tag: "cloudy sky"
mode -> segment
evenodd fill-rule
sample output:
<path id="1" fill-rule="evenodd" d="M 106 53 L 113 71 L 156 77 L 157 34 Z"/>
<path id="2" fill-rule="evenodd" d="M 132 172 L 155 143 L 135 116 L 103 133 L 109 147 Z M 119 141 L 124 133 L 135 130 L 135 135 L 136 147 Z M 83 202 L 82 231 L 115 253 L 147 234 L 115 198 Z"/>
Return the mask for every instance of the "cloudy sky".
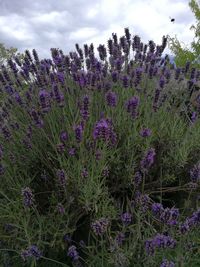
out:
<path id="1" fill-rule="evenodd" d="M 188 5 L 189 0 L 56 0 L 0 0 L 0 42 L 9 47 L 12 46 L 17 48 L 21 53 L 26 49 L 32 50 L 34 47 L 38 52 L 40 57 L 50 57 L 50 47 L 60 48 L 66 53 L 74 50 L 75 43 L 83 44 L 93 42 L 95 47 L 100 44 L 105 44 L 113 32 L 119 34 L 120 36 L 124 34 L 124 28 L 129 27 L 131 33 L 139 35 L 144 43 L 151 39 L 160 44 L 163 36 L 168 34 L 172 37 L 177 36 L 179 40 L 186 44 L 190 43 L 194 35 L 190 28 L 192 24 L 195 24 L 195 18 Z M 171 23 L 169 17 L 175 18 L 175 23 Z M 169 53 L 168 48 L 164 53 Z"/>

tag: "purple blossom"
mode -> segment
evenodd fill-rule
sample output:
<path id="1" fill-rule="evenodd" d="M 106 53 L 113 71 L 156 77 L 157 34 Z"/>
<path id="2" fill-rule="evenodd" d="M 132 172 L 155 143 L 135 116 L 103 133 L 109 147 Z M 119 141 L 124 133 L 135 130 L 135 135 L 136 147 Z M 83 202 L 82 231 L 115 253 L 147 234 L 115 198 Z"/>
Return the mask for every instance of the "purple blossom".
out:
<path id="1" fill-rule="evenodd" d="M 137 171 L 134 176 L 134 185 L 137 187 L 141 184 L 142 180 L 142 175 L 140 171 Z"/>
<path id="2" fill-rule="evenodd" d="M 84 178 L 88 177 L 89 174 L 86 168 L 82 168 L 84 169 L 81 171 L 81 176 Z"/>
<path id="3" fill-rule="evenodd" d="M 164 259 L 161 264 L 160 267 L 175 267 L 175 263 L 173 261 L 169 261 L 166 259 Z"/>
<path id="4" fill-rule="evenodd" d="M 76 149 L 72 147 L 70 148 L 69 148 L 68 152 L 69 156 L 74 156 L 76 152 Z"/>
<path id="5" fill-rule="evenodd" d="M 65 150 L 65 144 L 61 143 L 60 143 L 56 145 L 57 150 L 61 155 Z"/>
<path id="6" fill-rule="evenodd" d="M 44 90 L 40 90 L 39 95 L 40 104 L 43 112 L 45 113 L 49 111 L 50 109 L 50 95 L 47 91 L 43 89 Z"/>
<path id="7" fill-rule="evenodd" d="M 123 86 L 126 88 L 130 87 L 129 86 L 129 80 L 127 75 L 124 75 L 122 78 Z"/>
<path id="8" fill-rule="evenodd" d="M 130 224 L 132 220 L 132 215 L 128 212 L 126 212 L 122 214 L 121 217 L 121 221 L 126 225 Z"/>
<path id="9" fill-rule="evenodd" d="M 58 171 L 57 169 L 56 175 L 58 179 L 59 183 L 61 186 L 65 186 L 66 182 L 66 178 L 65 171 L 63 169 L 59 169 Z"/>
<path id="10" fill-rule="evenodd" d="M 85 95 L 82 100 L 81 108 L 80 109 L 81 115 L 83 119 L 83 120 L 87 120 L 89 117 L 89 106 L 90 102 L 89 100 L 89 96 Z"/>
<path id="11" fill-rule="evenodd" d="M 118 246 L 122 245 L 122 244 L 125 239 L 125 234 L 121 232 L 120 232 L 116 235 L 115 240 Z"/>
<path id="12" fill-rule="evenodd" d="M 117 94 L 114 92 L 111 91 L 107 92 L 105 96 L 106 100 L 108 106 L 115 107 L 116 107 L 117 103 Z"/>
<path id="13" fill-rule="evenodd" d="M 140 135 L 143 137 L 149 137 L 152 133 L 150 129 L 148 128 L 143 128 L 142 130 L 141 128 Z"/>
<path id="14" fill-rule="evenodd" d="M 62 131 L 60 134 L 60 141 L 63 142 L 64 142 L 68 139 L 68 135 L 66 131 Z"/>
<path id="15" fill-rule="evenodd" d="M 139 105 L 140 100 L 138 96 L 135 96 L 133 97 L 126 102 L 126 106 L 127 112 L 131 114 L 132 118 L 136 119 L 134 118 L 136 118 L 138 114 L 137 109 Z"/>
<path id="16" fill-rule="evenodd" d="M 101 139 L 107 143 L 110 143 L 114 145 L 116 142 L 116 135 L 113 129 L 112 121 L 109 119 L 102 118 L 96 123 L 93 132 L 93 136 L 94 140 Z"/>
<path id="17" fill-rule="evenodd" d="M 196 121 L 198 114 L 197 116 L 197 112 L 192 112 L 191 118 L 191 122 L 194 123 Z"/>
<path id="18" fill-rule="evenodd" d="M 80 143 L 82 141 L 83 135 L 83 128 L 81 124 L 74 127 L 75 134 L 75 137 L 78 143 Z"/>
<path id="19" fill-rule="evenodd" d="M 67 255 L 73 260 L 71 261 L 75 261 L 79 260 L 79 254 L 78 254 L 76 246 L 73 245 L 68 248 L 68 252 Z"/>
<path id="20" fill-rule="evenodd" d="M 168 225 L 177 225 L 178 223 L 179 214 L 179 210 L 176 208 L 170 208 L 172 209 L 167 208 L 163 209 L 165 208 L 159 203 L 153 203 L 152 206 L 152 212 L 155 217 L 161 221 L 167 224 Z"/>
<path id="21" fill-rule="evenodd" d="M 102 235 L 107 229 L 109 223 L 108 219 L 104 218 L 99 218 L 101 219 L 97 220 L 91 224 L 91 227 L 95 234 L 98 235 Z"/>
<path id="22" fill-rule="evenodd" d="M 140 163 L 141 167 L 144 172 L 148 172 L 149 168 L 153 165 L 155 156 L 156 155 L 155 150 L 154 148 L 150 148 L 146 153 L 143 159 L 142 159 Z"/>
<path id="23" fill-rule="evenodd" d="M 42 254 L 41 252 L 36 245 L 33 245 L 29 246 L 25 251 L 24 249 L 21 253 L 21 257 L 22 257 L 24 261 L 28 258 L 31 257 L 36 258 L 34 259 L 39 260 L 41 258 Z"/>
<path id="24" fill-rule="evenodd" d="M 34 203 L 34 197 L 32 191 L 29 187 L 25 187 L 27 188 L 22 189 L 23 202 L 25 207 L 31 207 Z"/>
<path id="25" fill-rule="evenodd" d="M 200 209 L 199 209 L 196 211 L 190 216 L 186 218 L 185 223 L 184 221 L 181 225 L 180 223 L 180 228 L 179 228 L 181 233 L 184 234 L 189 231 L 196 226 L 199 226 L 200 224 Z"/>
<path id="26" fill-rule="evenodd" d="M 113 71 L 112 74 L 112 80 L 115 84 L 118 80 L 118 72 L 117 71 Z"/>
<path id="27" fill-rule="evenodd" d="M 176 241 L 171 237 L 167 235 L 161 234 L 158 233 L 154 238 L 150 239 L 145 242 L 145 248 L 148 255 L 153 255 L 155 251 L 155 249 L 160 248 L 175 248 L 176 244 Z"/>
<path id="28" fill-rule="evenodd" d="M 195 165 L 194 166 L 190 171 L 190 177 L 191 181 L 195 183 L 199 181 L 200 181 L 200 163 L 199 163 Z"/>

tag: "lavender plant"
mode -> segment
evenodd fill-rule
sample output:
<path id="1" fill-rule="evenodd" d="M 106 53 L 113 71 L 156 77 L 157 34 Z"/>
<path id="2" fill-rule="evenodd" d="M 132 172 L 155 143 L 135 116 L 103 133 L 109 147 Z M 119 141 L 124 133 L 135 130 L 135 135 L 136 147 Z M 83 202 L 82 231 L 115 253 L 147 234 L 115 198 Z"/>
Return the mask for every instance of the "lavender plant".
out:
<path id="1" fill-rule="evenodd" d="M 1 105 L 0 112 L 0 174 L 1 178 L 0 201 L 0 258 L 3 260 L 7 254 L 20 266 L 51 266 L 124 266 L 196 266 L 200 264 L 198 255 L 200 215 L 199 210 L 199 166 L 200 102 L 196 99 L 195 106 L 192 97 L 200 78 L 200 70 L 191 68 L 189 64 L 184 68 L 176 68 L 169 63 L 169 57 L 163 54 L 168 39 L 164 35 L 160 46 L 151 41 L 145 45 L 137 35 L 132 36 L 126 27 L 125 35 L 119 38 L 114 32 L 106 45 L 99 45 L 96 55 L 93 44 L 85 44 L 83 49 L 76 43 L 76 51 L 66 55 L 59 49 L 51 48 L 52 59 L 40 59 L 36 51 L 26 51 L 23 61 L 16 59 L 9 60 L 9 67 L 2 66 L 0 74 Z"/>

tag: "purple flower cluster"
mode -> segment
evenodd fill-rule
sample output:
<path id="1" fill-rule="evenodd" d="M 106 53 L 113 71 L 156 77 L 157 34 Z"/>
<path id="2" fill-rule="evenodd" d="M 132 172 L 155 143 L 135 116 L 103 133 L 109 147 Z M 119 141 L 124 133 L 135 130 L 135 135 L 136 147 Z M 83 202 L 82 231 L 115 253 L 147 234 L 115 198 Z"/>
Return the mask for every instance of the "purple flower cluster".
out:
<path id="1" fill-rule="evenodd" d="M 148 172 L 149 168 L 153 165 L 156 153 L 155 154 L 155 150 L 154 148 L 150 148 L 146 153 L 144 157 L 141 161 L 140 163 L 141 167 L 144 172 Z"/>
<path id="2" fill-rule="evenodd" d="M 76 126 L 75 125 L 74 129 L 76 141 L 79 143 L 82 141 L 83 135 L 83 126 L 80 124 Z"/>
<path id="3" fill-rule="evenodd" d="M 161 264 L 160 267 L 175 267 L 175 263 L 173 261 L 169 261 L 166 259 L 164 259 Z"/>
<path id="4" fill-rule="evenodd" d="M 58 169 L 60 170 L 57 170 L 56 174 L 60 185 L 64 187 L 66 183 L 66 178 L 65 171 L 62 169 Z"/>
<path id="5" fill-rule="evenodd" d="M 68 248 L 68 252 L 67 255 L 73 260 L 71 261 L 75 261 L 79 260 L 79 254 L 78 254 L 76 246 L 73 245 Z"/>
<path id="6" fill-rule="evenodd" d="M 132 215 L 128 212 L 126 212 L 121 215 L 121 220 L 123 224 L 127 225 L 131 223 L 132 221 Z"/>
<path id="7" fill-rule="evenodd" d="M 50 104 L 50 94 L 44 89 L 42 90 L 40 90 L 39 95 L 39 99 L 42 111 L 45 113 L 47 113 L 50 109 L 51 105 Z"/>
<path id="8" fill-rule="evenodd" d="M 101 118 L 96 124 L 93 131 L 93 136 L 94 140 L 101 139 L 105 142 L 108 143 L 112 143 L 110 144 L 115 145 L 116 141 L 116 134 L 113 129 L 113 125 L 111 120 L 109 119 Z"/>
<path id="9" fill-rule="evenodd" d="M 80 107 L 80 112 L 83 120 L 88 120 L 89 116 L 89 106 L 90 102 L 89 97 L 88 95 L 85 95 L 82 100 L 82 103 Z"/>
<path id="10" fill-rule="evenodd" d="M 117 94 L 114 92 L 111 91 L 107 92 L 105 96 L 106 100 L 108 106 L 112 107 L 116 107 L 117 103 Z"/>
<path id="11" fill-rule="evenodd" d="M 190 171 L 190 177 L 192 182 L 196 183 L 200 181 L 200 163 L 199 163 L 195 165 L 194 166 Z"/>
<path id="12" fill-rule="evenodd" d="M 140 135 L 143 137 L 148 137 L 152 134 L 151 129 L 147 128 L 143 128 L 142 130 L 141 128 Z"/>
<path id="13" fill-rule="evenodd" d="M 138 111 L 137 111 L 139 104 L 140 100 L 138 96 L 135 96 L 133 97 L 126 102 L 126 106 L 127 112 L 131 114 L 132 118 L 135 119 L 138 115 Z"/>
<path id="14" fill-rule="evenodd" d="M 28 258 L 31 257 L 36 258 L 34 259 L 39 260 L 41 258 L 42 254 L 41 252 L 36 245 L 32 245 L 30 246 L 25 250 L 24 250 L 21 252 L 21 256 L 24 261 Z"/>
<path id="15" fill-rule="evenodd" d="M 97 235 L 101 235 L 106 232 L 107 228 L 109 224 L 109 220 L 105 218 L 99 218 L 101 219 L 97 220 L 91 224 L 91 227 L 95 234 Z"/>
<path id="16" fill-rule="evenodd" d="M 162 204 L 158 203 L 153 203 L 152 206 L 152 212 L 155 217 L 164 223 L 166 223 L 168 225 L 177 225 L 178 223 L 179 214 L 179 210 L 177 208 L 173 208 L 169 209 L 170 208 L 164 208 Z"/>
<path id="17" fill-rule="evenodd" d="M 22 189 L 23 202 L 25 207 L 31 207 L 34 203 L 34 196 L 31 189 L 29 187 L 25 187 L 27 188 Z"/>
<path id="18" fill-rule="evenodd" d="M 198 210 L 194 212 L 191 216 L 186 218 L 185 222 L 180 224 L 180 231 L 183 235 L 184 234 L 191 230 L 195 227 L 200 226 L 200 209 L 198 209 Z"/>
<path id="19" fill-rule="evenodd" d="M 115 239 L 115 243 L 116 242 L 118 246 L 122 245 L 122 244 L 125 240 L 125 234 L 121 232 L 120 232 L 116 235 Z"/>
<path id="20" fill-rule="evenodd" d="M 176 241 L 171 237 L 167 235 L 161 234 L 158 233 L 156 236 L 151 239 L 147 240 L 145 243 L 145 248 L 148 255 L 153 255 L 155 251 L 155 249 L 164 248 L 175 248 L 176 244 Z"/>

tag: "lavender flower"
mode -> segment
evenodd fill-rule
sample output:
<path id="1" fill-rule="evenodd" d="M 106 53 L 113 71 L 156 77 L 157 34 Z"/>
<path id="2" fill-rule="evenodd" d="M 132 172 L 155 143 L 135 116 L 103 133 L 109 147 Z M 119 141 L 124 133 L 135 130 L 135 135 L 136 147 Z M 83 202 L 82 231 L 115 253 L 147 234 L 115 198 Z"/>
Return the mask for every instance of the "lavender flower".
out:
<path id="1" fill-rule="evenodd" d="M 152 211 L 155 217 L 161 221 L 167 224 L 168 225 L 177 225 L 178 223 L 179 214 L 179 210 L 176 208 L 170 208 L 172 209 L 167 208 L 163 209 L 165 208 L 159 203 L 153 203 L 152 206 Z"/>
<path id="2" fill-rule="evenodd" d="M 88 172 L 86 168 L 82 168 L 84 169 L 81 171 L 81 176 L 84 178 L 88 177 L 89 173 L 88 175 Z"/>
<path id="3" fill-rule="evenodd" d="M 119 247 L 121 244 L 122 244 L 125 239 L 125 234 L 121 232 L 120 232 L 116 235 L 115 240 L 115 241 Z"/>
<path id="4" fill-rule="evenodd" d="M 29 187 L 25 187 L 27 188 L 22 189 L 23 202 L 25 207 L 31 207 L 34 203 L 34 197 L 32 191 Z"/>
<path id="5" fill-rule="evenodd" d="M 160 267 L 175 267 L 175 263 L 173 261 L 169 261 L 166 259 L 164 259 L 161 264 Z"/>
<path id="6" fill-rule="evenodd" d="M 24 261 L 28 258 L 31 257 L 36 258 L 34 259 L 39 260 L 41 258 L 42 254 L 41 252 L 36 245 L 31 245 L 31 246 L 21 252 L 21 257 L 22 257 Z"/>
<path id="7" fill-rule="evenodd" d="M 80 108 L 81 115 L 83 119 L 83 120 L 87 120 L 89 117 L 89 105 L 90 101 L 89 100 L 89 96 L 85 95 L 82 100 L 81 110 Z"/>
<path id="8" fill-rule="evenodd" d="M 137 187 L 141 184 L 142 180 L 142 175 L 140 171 L 137 171 L 134 176 L 134 185 Z"/>
<path id="9" fill-rule="evenodd" d="M 147 128 L 143 128 L 142 130 L 141 128 L 140 135 L 143 137 L 148 137 L 152 134 L 151 130 Z"/>
<path id="10" fill-rule="evenodd" d="M 115 92 L 110 91 L 106 93 L 105 97 L 106 99 L 107 105 L 112 107 L 116 107 L 117 103 L 117 96 Z"/>
<path id="11" fill-rule="evenodd" d="M 126 212 L 122 214 L 121 217 L 121 221 L 126 225 L 130 224 L 132 220 L 132 215 L 130 213 Z"/>
<path id="12" fill-rule="evenodd" d="M 200 163 L 199 163 L 195 165 L 194 166 L 190 171 L 190 177 L 191 181 L 195 183 L 199 181 L 200 181 Z"/>
<path id="13" fill-rule="evenodd" d="M 61 143 L 60 143 L 56 145 L 57 150 L 61 155 L 65 150 L 65 144 Z"/>
<path id="14" fill-rule="evenodd" d="M 72 147 L 70 148 L 69 148 L 68 152 L 69 156 L 74 156 L 76 151 L 76 149 Z"/>
<path id="15" fill-rule="evenodd" d="M 60 134 L 60 141 L 63 142 L 64 142 L 68 139 L 68 135 L 66 131 L 62 131 Z"/>
<path id="16" fill-rule="evenodd" d="M 78 125 L 74 127 L 75 135 L 75 137 L 78 143 L 80 143 L 82 141 L 83 135 L 83 129 L 82 125 Z"/>
<path id="17" fill-rule="evenodd" d="M 95 221 L 95 222 L 91 224 L 91 227 L 95 234 L 98 235 L 102 235 L 107 229 L 109 223 L 108 219 L 104 218 L 100 218 L 100 219 Z"/>
<path id="18" fill-rule="evenodd" d="M 138 114 L 137 110 L 139 103 L 140 100 L 138 96 L 135 96 L 133 97 L 126 102 L 126 106 L 127 112 L 131 114 L 132 118 L 136 119 L 134 118 L 136 118 Z"/>
<path id="19" fill-rule="evenodd" d="M 93 136 L 94 140 L 101 139 L 102 139 L 107 143 L 115 144 L 116 142 L 116 135 L 113 129 L 112 120 L 103 118 L 97 122 L 94 128 L 93 132 Z"/>
<path id="20" fill-rule="evenodd" d="M 50 110 L 50 96 L 49 94 L 46 90 L 42 89 L 44 90 L 40 90 L 39 95 L 40 104 L 43 112 L 46 113 Z"/>
<path id="21" fill-rule="evenodd" d="M 156 248 L 175 248 L 176 244 L 176 241 L 171 237 L 166 235 L 160 234 L 158 233 L 154 238 L 150 239 L 145 242 L 145 248 L 148 255 L 153 255 L 155 251 Z"/>
<path id="22" fill-rule="evenodd" d="M 192 112 L 191 118 L 191 122 L 194 123 L 196 121 L 198 114 L 197 116 L 197 112 Z"/>
<path id="23" fill-rule="evenodd" d="M 63 186 L 65 186 L 66 182 L 66 178 L 65 171 L 62 169 L 58 169 L 60 170 L 57 170 L 56 174 L 60 185 Z"/>
<path id="24" fill-rule="evenodd" d="M 78 254 L 76 246 L 72 245 L 73 246 L 70 246 L 68 250 L 68 254 L 67 255 L 73 260 L 71 261 L 75 261 L 79 260 L 79 254 Z"/>
<path id="25" fill-rule="evenodd" d="M 144 172 L 148 172 L 149 168 L 153 165 L 155 156 L 156 155 L 155 150 L 154 148 L 150 148 L 146 153 L 144 157 L 140 163 L 141 167 Z"/>

